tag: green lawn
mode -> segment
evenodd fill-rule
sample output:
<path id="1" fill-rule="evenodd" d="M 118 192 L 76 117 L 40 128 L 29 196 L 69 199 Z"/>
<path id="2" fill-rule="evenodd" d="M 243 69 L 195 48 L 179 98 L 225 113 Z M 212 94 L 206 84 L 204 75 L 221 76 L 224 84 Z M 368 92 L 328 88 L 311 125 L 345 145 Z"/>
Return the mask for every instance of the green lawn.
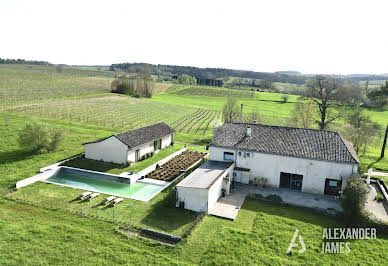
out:
<path id="1" fill-rule="evenodd" d="M 321 254 L 322 228 L 343 226 L 334 219 L 299 208 L 251 200 L 246 200 L 235 222 L 208 216 L 200 223 L 188 238 L 174 248 L 162 246 L 152 242 L 133 237 L 128 238 L 114 232 L 115 224 L 77 216 L 59 211 L 46 210 L 25 204 L 0 198 L 0 245 L 2 249 L 0 260 L 5 265 L 26 264 L 30 265 L 43 264 L 80 264 L 85 265 L 94 264 L 187 264 L 238 264 L 242 265 L 255 264 L 288 265 L 307 264 L 312 265 L 357 264 L 385 265 L 388 249 L 388 236 L 377 234 L 377 240 L 352 240 L 350 246 L 351 252 L 347 254 Z M 296 228 L 298 228 L 306 245 L 306 253 L 298 254 L 295 247 L 292 256 L 287 255 L 286 251 Z"/>
<path id="2" fill-rule="evenodd" d="M 82 190 L 59 186 L 58 185 L 39 182 L 18 190 L 7 195 L 6 197 L 17 200 L 29 202 L 34 204 L 52 209 L 58 209 L 65 212 L 75 213 L 80 212 L 86 215 L 93 217 L 114 222 L 118 224 L 123 224 L 138 228 L 149 228 L 181 236 L 186 232 L 198 215 L 197 213 L 181 209 L 175 208 L 175 192 L 171 188 L 167 188 L 156 196 L 149 202 L 145 202 L 129 199 L 125 199 L 119 204 L 113 208 L 100 204 L 103 199 L 110 195 L 102 195 L 91 201 L 84 201 L 76 200 L 77 196 L 83 192 Z"/>

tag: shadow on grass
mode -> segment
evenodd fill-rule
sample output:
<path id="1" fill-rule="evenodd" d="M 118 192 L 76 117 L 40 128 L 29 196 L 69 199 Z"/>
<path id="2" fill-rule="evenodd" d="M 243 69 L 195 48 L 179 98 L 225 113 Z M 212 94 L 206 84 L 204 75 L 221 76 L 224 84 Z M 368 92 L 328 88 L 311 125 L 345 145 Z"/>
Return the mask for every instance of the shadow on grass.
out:
<path id="1" fill-rule="evenodd" d="M 3 163 L 11 163 L 24 160 L 37 154 L 20 149 L 20 150 L 9 151 L 5 152 L 0 152 L 0 162 Z"/>
<path id="2" fill-rule="evenodd" d="M 101 172 L 106 172 L 113 169 L 122 169 L 127 167 L 127 166 L 119 164 L 111 163 L 100 161 L 95 160 L 87 159 L 83 156 L 81 157 L 75 158 L 66 162 L 60 165 L 65 166 L 72 167 Z"/>
<path id="3" fill-rule="evenodd" d="M 150 211 L 141 221 L 141 223 L 150 227 L 167 232 L 171 232 L 175 231 L 180 228 L 194 222 L 198 215 L 197 213 L 180 208 L 175 208 L 175 191 L 170 190 L 166 196 L 161 200 L 154 203 Z"/>

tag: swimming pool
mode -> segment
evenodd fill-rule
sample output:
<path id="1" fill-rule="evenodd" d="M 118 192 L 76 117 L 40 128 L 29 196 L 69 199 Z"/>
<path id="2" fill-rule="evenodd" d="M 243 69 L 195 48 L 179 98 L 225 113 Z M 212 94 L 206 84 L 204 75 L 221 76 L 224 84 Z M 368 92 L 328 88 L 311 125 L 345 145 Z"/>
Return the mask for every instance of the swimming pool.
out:
<path id="1" fill-rule="evenodd" d="M 44 181 L 50 183 L 96 192 L 143 201 L 148 201 L 165 188 L 164 186 L 146 183 L 137 183 L 129 184 L 129 180 L 115 175 L 101 173 L 66 167 L 62 167 L 53 175 Z"/>

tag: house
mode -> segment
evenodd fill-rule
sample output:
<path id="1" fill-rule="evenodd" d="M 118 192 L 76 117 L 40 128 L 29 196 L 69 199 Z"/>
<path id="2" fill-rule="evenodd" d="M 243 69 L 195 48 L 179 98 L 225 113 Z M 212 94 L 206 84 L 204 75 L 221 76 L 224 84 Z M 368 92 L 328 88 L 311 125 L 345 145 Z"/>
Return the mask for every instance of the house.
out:
<path id="1" fill-rule="evenodd" d="M 143 156 L 152 152 L 155 152 L 168 146 L 173 143 L 173 134 L 176 132 L 166 124 L 162 122 L 156 124 L 116 134 L 103 139 L 96 140 L 88 143 L 84 143 L 85 149 L 85 158 L 89 159 L 98 160 L 120 164 L 127 164 L 128 161 L 133 162 L 139 161 Z"/>
<path id="2" fill-rule="evenodd" d="M 199 168 L 185 179 L 204 179 L 213 181 L 207 183 L 208 193 L 215 193 L 208 196 L 209 200 L 206 207 L 193 206 L 192 200 L 203 202 L 202 198 L 191 199 L 186 196 L 191 188 L 192 194 L 199 189 L 196 184 L 203 181 L 190 182 L 183 180 L 177 186 L 177 205 L 183 205 L 187 208 L 196 211 L 209 211 L 215 202 L 213 198 L 217 198 L 222 194 L 222 188 L 227 196 L 231 180 L 246 184 L 251 184 L 263 178 L 267 181 L 267 185 L 276 188 L 284 188 L 316 194 L 337 196 L 341 194 L 346 185 L 347 179 L 358 171 L 359 161 L 352 145 L 337 133 L 325 130 L 306 129 L 241 123 L 224 123 L 216 132 L 210 145 L 210 164 L 203 169 Z M 208 169 L 214 162 L 225 163 L 224 168 L 226 175 L 222 175 L 215 171 L 212 179 L 208 175 L 215 170 Z M 219 183 L 223 184 L 211 190 L 212 186 Z M 201 175 L 199 171 L 205 171 L 207 175 Z"/>

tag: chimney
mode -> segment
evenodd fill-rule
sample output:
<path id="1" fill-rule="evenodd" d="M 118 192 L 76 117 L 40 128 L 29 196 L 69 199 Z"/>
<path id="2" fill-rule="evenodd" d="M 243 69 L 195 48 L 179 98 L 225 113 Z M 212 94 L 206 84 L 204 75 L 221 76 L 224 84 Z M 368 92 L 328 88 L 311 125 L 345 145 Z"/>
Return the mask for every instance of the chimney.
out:
<path id="1" fill-rule="evenodd" d="M 251 136 L 251 128 L 249 125 L 247 128 L 246 135 L 247 137 Z"/>
<path id="2" fill-rule="evenodd" d="M 243 104 L 241 104 L 240 118 L 240 123 L 242 123 L 243 107 Z"/>

